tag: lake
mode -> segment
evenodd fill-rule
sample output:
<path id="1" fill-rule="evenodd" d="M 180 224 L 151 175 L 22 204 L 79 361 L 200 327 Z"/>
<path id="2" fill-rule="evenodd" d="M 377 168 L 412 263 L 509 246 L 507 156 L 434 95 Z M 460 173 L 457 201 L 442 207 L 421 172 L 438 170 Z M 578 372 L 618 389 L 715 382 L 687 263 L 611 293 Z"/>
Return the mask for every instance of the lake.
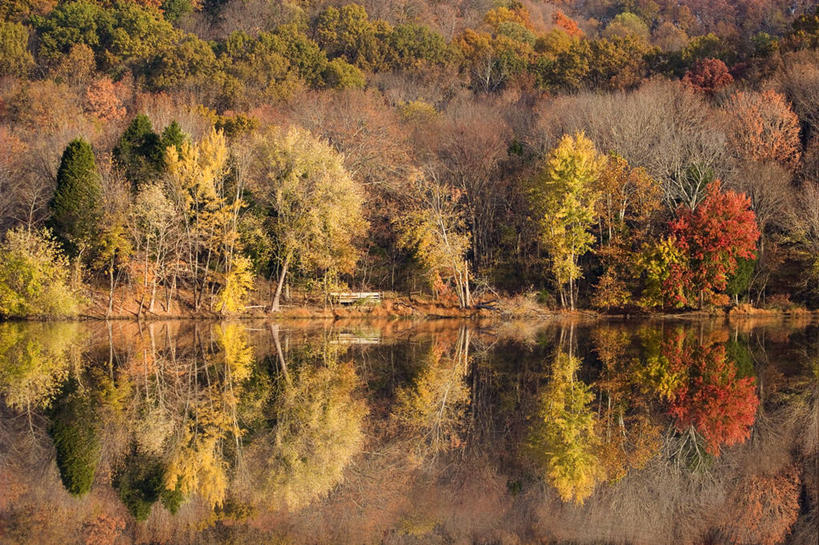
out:
<path id="1" fill-rule="evenodd" d="M 388 322 L 147 322 L 0 323 L 0 543 L 119 544 L 131 543 L 332 544 L 727 543 L 817 543 L 819 325 L 812 318 L 761 321 L 660 320 L 577 322 L 392 321 Z"/>

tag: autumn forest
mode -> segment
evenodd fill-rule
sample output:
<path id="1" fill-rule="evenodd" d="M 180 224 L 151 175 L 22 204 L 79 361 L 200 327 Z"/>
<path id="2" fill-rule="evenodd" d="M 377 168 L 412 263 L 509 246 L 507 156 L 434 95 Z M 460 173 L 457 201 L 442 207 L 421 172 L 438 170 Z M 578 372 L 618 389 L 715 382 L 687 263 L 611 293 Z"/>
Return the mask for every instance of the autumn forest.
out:
<path id="1" fill-rule="evenodd" d="M 19 318 L 89 315 L 100 317 L 232 315 L 327 303 L 335 291 L 375 291 L 459 309 L 516 297 L 518 306 L 638 313 L 756 307 L 787 311 L 819 305 L 819 113 L 819 14 L 809 2 L 746 1 L 446 2 L 344 2 L 241 0 L 96 1 L 12 0 L 2 3 L 0 27 L 0 317 Z"/>
<path id="2" fill-rule="evenodd" d="M 806 0 L 0 0 L 0 545 L 815 545 L 819 522 L 819 6 Z"/>

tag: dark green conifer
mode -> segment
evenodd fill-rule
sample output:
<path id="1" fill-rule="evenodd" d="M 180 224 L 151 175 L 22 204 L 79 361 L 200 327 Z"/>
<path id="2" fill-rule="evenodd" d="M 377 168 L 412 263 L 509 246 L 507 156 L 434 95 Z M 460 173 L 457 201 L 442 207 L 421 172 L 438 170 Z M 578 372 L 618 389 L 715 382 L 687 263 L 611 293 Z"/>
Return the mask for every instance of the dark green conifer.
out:
<path id="1" fill-rule="evenodd" d="M 161 173 L 164 167 L 163 154 L 164 150 L 158 134 L 154 132 L 149 118 L 144 114 L 138 114 L 127 127 L 113 151 L 113 156 L 116 163 L 123 171 L 127 179 L 132 183 L 135 188 L 157 176 Z"/>
<path id="2" fill-rule="evenodd" d="M 102 191 L 92 149 L 89 143 L 80 137 L 70 142 L 63 153 L 57 175 L 57 184 L 54 197 L 51 203 L 52 227 L 57 235 L 65 245 L 70 254 L 76 255 L 86 246 L 92 243 L 97 230 L 102 211 Z"/>

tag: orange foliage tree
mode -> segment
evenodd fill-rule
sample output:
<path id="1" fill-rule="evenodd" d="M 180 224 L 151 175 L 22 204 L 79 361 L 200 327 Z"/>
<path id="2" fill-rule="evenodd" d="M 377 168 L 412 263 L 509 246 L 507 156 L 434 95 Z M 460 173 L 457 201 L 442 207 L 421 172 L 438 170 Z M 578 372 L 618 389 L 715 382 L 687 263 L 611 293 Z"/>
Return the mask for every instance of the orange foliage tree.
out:
<path id="1" fill-rule="evenodd" d="M 788 169 L 794 169 L 799 162 L 801 145 L 799 119 L 791 109 L 783 95 L 772 90 L 760 93 L 740 91 L 733 94 L 724 107 L 727 116 L 729 128 L 727 134 L 730 145 L 742 159 L 764 162 L 775 162 Z"/>
<path id="2" fill-rule="evenodd" d="M 724 62 L 719 59 L 707 58 L 696 63 L 693 68 L 686 73 L 682 80 L 686 85 L 699 92 L 707 94 L 712 94 L 716 91 L 724 87 L 733 83 L 734 79 Z"/>
<path id="3" fill-rule="evenodd" d="M 553 23 L 559 28 L 565 31 L 570 37 L 583 37 L 584 33 L 578 26 L 576 22 L 561 11 L 557 9 L 552 16 Z"/>
<path id="4" fill-rule="evenodd" d="M 725 511 L 731 514 L 721 528 L 731 542 L 737 544 L 747 544 L 772 545 L 783 543 L 791 528 L 798 518 L 799 510 L 800 479 L 797 467 L 792 465 L 774 476 L 756 475 L 749 478 L 737 488 L 731 499 L 732 505 Z"/>
<path id="5" fill-rule="evenodd" d="M 85 93 L 86 111 L 97 118 L 102 121 L 114 121 L 124 119 L 126 112 L 126 108 L 122 106 L 121 102 L 117 96 L 115 86 L 109 77 L 104 77 L 89 85 Z"/>

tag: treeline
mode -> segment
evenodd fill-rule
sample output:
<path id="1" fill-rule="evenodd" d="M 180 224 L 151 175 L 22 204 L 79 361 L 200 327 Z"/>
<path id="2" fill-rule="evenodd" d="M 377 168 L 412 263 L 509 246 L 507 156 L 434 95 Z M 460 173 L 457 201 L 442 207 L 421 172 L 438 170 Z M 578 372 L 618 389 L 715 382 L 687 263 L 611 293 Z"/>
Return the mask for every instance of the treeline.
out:
<path id="1" fill-rule="evenodd" d="M 324 294 L 343 286 L 425 293 L 466 307 L 490 293 L 538 292 L 541 303 L 613 309 L 699 308 L 744 300 L 782 307 L 817 303 L 819 123 L 819 14 L 769 6 L 747 27 L 710 25 L 695 8 L 693 19 L 659 6 L 568 6 L 565 13 L 546 3 L 499 2 L 479 9 L 445 5 L 435 17 L 423 9 L 399 17 L 389 3 L 371 17 L 363 6 L 273 3 L 91 2 L 34 3 L 23 0 L 5 5 L 0 26 L 0 143 L 6 152 L 0 160 L 0 229 L 7 233 L 0 254 L 0 316 L 71 315 L 83 308 L 84 283 L 107 288 L 107 314 L 115 314 L 116 293 L 134 300 L 133 312 L 240 312 L 253 301 L 275 310 L 293 287 Z M 440 18 L 451 9 L 457 13 L 448 27 Z"/>
<path id="2" fill-rule="evenodd" d="M 709 89 L 761 69 L 783 52 L 816 47 L 816 17 L 784 8 L 746 29 L 697 24 L 690 9 L 665 17 L 646 6 L 611 6 L 600 15 L 606 23 L 586 21 L 587 34 L 576 21 L 550 5 L 534 4 L 535 19 L 520 1 L 487 3 L 482 18 L 446 35 L 414 19 L 395 24 L 371 17 L 361 5 L 322 6 L 311 3 L 252 2 L 247 6 L 231 3 L 220 10 L 217 2 L 197 18 L 184 17 L 194 8 L 190 0 L 168 0 L 158 8 L 155 2 L 78 0 L 47 7 L 22 0 L 8 4 L 0 32 L 3 54 L 0 75 L 31 76 L 70 81 L 89 80 L 97 71 L 118 81 L 127 75 L 141 88 L 152 92 L 185 90 L 196 94 L 198 99 L 217 110 L 250 108 L 263 102 L 291 100 L 305 89 L 362 88 L 382 74 L 407 73 L 419 78 L 443 78 L 481 93 L 514 87 L 557 93 L 591 88 L 605 90 L 631 89 L 649 76 L 683 77 Z M 195 33 L 185 28 L 206 26 Z M 685 29 L 703 34 L 688 36 Z"/>

